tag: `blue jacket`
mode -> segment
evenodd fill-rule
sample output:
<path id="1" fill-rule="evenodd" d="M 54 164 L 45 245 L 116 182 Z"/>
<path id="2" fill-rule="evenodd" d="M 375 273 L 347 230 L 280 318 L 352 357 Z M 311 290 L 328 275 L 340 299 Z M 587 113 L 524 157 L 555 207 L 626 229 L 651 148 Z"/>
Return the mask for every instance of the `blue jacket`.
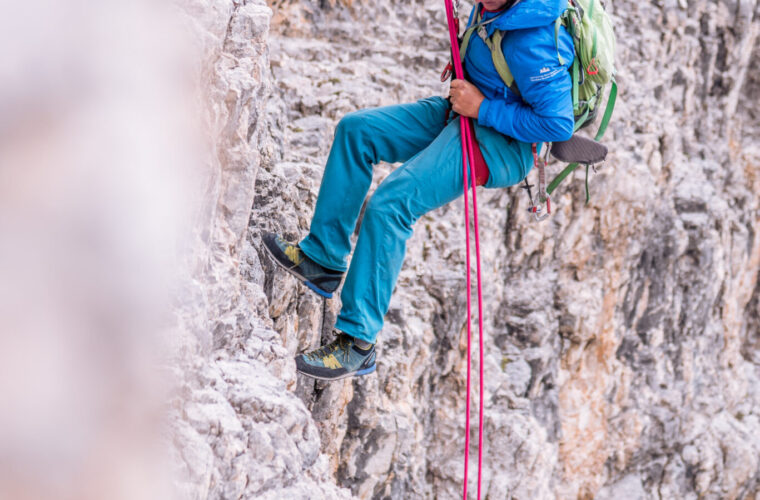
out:
<path id="1" fill-rule="evenodd" d="M 478 123 L 523 142 L 557 142 L 569 139 L 573 132 L 574 122 L 571 92 L 572 80 L 568 70 L 575 56 L 571 36 L 561 26 L 559 37 L 559 50 L 565 65 L 559 63 L 555 38 L 555 21 L 566 8 L 567 0 L 520 0 L 494 22 L 486 25 L 490 37 L 496 28 L 505 31 L 501 47 L 521 96 L 516 95 L 504 84 L 493 65 L 490 51 L 483 40 L 475 33 L 471 38 L 465 60 L 465 68 L 469 80 L 486 96 L 479 109 Z M 497 16 L 499 12 L 485 12 L 483 18 L 487 19 Z M 473 22 L 476 9 L 472 9 L 469 24 Z"/>

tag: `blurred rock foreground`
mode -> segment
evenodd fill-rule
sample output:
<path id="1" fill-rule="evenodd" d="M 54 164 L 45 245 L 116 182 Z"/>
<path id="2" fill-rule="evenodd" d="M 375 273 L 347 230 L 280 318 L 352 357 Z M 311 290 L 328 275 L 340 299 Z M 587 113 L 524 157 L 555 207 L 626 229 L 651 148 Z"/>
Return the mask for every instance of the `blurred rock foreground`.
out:
<path id="1" fill-rule="evenodd" d="M 554 215 L 542 225 L 529 220 L 521 190 L 479 190 L 485 305 L 485 388 L 484 497 L 491 499 L 719 499 L 760 498 L 760 235 L 759 63 L 760 8 L 757 1 L 614 1 L 606 3 L 617 24 L 620 97 L 606 140 L 612 154 L 592 182 L 592 201 L 584 207 L 581 172 L 557 192 Z M 294 240 L 306 235 L 335 124 L 347 111 L 407 101 L 441 93 L 438 75 L 447 54 L 443 1 L 359 2 L 188 0 L 184 8 L 204 57 L 202 73 L 207 127 L 214 142 L 189 263 L 193 273 L 177 304 L 176 373 L 182 384 L 170 421 L 182 498 L 316 499 L 321 498 L 455 498 L 461 494 L 466 361 L 462 200 L 434 212 L 419 220 L 378 346 L 378 372 L 360 379 L 324 384 L 296 376 L 293 355 L 328 340 L 340 300 L 325 302 L 272 265 L 260 248 L 261 231 L 275 230 Z M 474 410 L 470 456 L 473 499 L 477 462 L 477 414 Z M 394 166 L 381 164 L 375 172 L 379 182 Z"/>

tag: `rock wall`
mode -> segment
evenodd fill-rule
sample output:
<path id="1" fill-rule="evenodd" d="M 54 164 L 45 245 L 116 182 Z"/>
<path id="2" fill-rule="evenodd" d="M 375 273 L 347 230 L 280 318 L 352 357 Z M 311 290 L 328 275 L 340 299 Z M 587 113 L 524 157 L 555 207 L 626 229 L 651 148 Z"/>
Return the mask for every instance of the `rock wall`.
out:
<path id="1" fill-rule="evenodd" d="M 267 39 L 272 11 L 264 2 L 209 1 L 188 2 L 182 7 L 196 34 L 202 56 L 198 77 L 202 85 L 207 133 L 213 140 L 202 185 L 203 201 L 196 214 L 195 240 L 184 259 L 189 278 L 177 292 L 177 329 L 173 332 L 175 376 L 178 391 L 171 405 L 170 426 L 179 498 L 311 498 L 315 490 L 330 498 L 349 498 L 347 491 L 339 488 L 329 474 L 326 455 L 320 453 L 320 439 L 311 415 L 289 387 L 295 386 L 295 370 L 278 334 L 269 328 L 267 299 L 262 290 L 263 280 L 244 276 L 240 271 L 251 259 L 252 249 L 246 242 L 247 227 L 255 194 L 256 177 L 262 163 L 271 162 L 278 150 L 269 130 L 270 121 L 261 118 L 267 114 L 271 88 Z"/>
<path id="2" fill-rule="evenodd" d="M 484 494 L 489 498 L 752 498 L 760 492 L 758 363 L 760 240 L 756 237 L 760 193 L 757 100 L 760 95 L 758 2 L 665 2 L 649 4 L 619 0 L 607 6 L 617 22 L 620 98 L 606 139 L 611 157 L 592 179 L 592 201 L 584 207 L 580 172 L 555 195 L 556 214 L 542 225 L 531 222 L 521 190 L 479 190 L 485 305 L 485 393 Z M 418 222 L 379 342 L 376 375 L 327 384 L 296 376 L 291 356 L 329 340 L 339 300 L 324 302 L 271 264 L 260 248 L 260 232 L 273 229 L 294 240 L 306 235 L 335 124 L 347 111 L 412 100 L 441 92 L 437 77 L 446 56 L 445 17 L 440 2 L 273 2 L 198 0 L 184 6 L 205 54 L 202 71 L 209 132 L 214 141 L 193 250 L 187 258 L 192 278 L 179 295 L 176 370 L 181 389 L 173 405 L 172 432 L 184 498 L 455 498 L 461 492 L 466 360 L 462 200 L 428 214 Z M 477 413 L 472 412 L 471 492 L 477 464 Z M 394 166 L 379 165 L 375 177 L 379 183 Z"/>

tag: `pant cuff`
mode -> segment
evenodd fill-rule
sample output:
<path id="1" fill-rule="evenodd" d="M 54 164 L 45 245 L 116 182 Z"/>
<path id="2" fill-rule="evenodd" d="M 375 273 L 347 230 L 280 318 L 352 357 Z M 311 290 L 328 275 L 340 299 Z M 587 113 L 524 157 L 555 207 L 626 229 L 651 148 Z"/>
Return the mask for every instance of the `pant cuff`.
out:
<path id="1" fill-rule="evenodd" d="M 299 247 L 304 254 L 310 259 L 323 267 L 328 269 L 345 273 L 347 271 L 347 267 L 345 264 L 337 265 L 324 257 L 323 252 L 320 252 L 311 242 L 308 236 L 299 243 Z"/>
<path id="2" fill-rule="evenodd" d="M 348 322 L 342 321 L 339 316 L 334 327 L 337 329 L 350 336 L 370 343 L 375 344 L 377 335 L 370 335 L 360 329 L 356 328 L 356 325 Z"/>

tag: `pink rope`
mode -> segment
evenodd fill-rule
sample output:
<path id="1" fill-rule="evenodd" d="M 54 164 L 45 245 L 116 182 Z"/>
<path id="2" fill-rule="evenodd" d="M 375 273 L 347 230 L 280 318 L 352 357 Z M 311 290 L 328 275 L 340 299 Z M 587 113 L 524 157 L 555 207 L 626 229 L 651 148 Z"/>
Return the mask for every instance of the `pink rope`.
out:
<path id="1" fill-rule="evenodd" d="M 474 138 L 470 122 L 466 117 L 460 115 L 460 122 L 463 164 L 464 209 L 466 232 L 466 279 L 467 301 L 467 382 L 465 436 L 464 474 L 463 489 L 463 499 L 467 500 L 469 450 L 471 367 L 471 300 L 470 253 L 470 230 L 468 200 L 468 159 L 474 159 Z M 483 336 L 483 326 L 481 272 L 480 260 L 475 167 L 470 169 L 472 184 L 473 208 L 477 277 L 478 302 L 479 338 L 479 354 L 480 358 L 479 371 L 479 414 L 477 499 L 481 499 L 483 420 L 484 385 L 483 380 L 483 361 L 484 357 Z M 457 40 L 458 32 L 454 17 L 452 0 L 444 0 L 445 2 L 452 54 L 456 78 L 463 79 L 463 69 L 461 63 L 459 47 Z"/>
<path id="2" fill-rule="evenodd" d="M 480 500 L 481 496 L 482 460 L 483 430 L 484 381 L 484 349 L 483 326 L 482 290 L 481 267 L 479 241 L 479 232 L 476 191 L 476 180 L 475 168 L 470 168 L 472 183 L 473 209 L 473 213 L 475 236 L 475 244 L 477 279 L 478 305 L 478 315 L 479 333 L 478 337 L 479 345 L 479 401 L 478 444 L 478 465 L 477 498 Z M 473 158 L 473 142 L 472 135 L 469 135 L 468 139 L 469 158 Z M 468 130 L 469 134 L 472 134 L 472 130 Z M 469 265 L 467 269 L 469 277 Z M 470 289 L 468 286 L 468 296 Z"/>

